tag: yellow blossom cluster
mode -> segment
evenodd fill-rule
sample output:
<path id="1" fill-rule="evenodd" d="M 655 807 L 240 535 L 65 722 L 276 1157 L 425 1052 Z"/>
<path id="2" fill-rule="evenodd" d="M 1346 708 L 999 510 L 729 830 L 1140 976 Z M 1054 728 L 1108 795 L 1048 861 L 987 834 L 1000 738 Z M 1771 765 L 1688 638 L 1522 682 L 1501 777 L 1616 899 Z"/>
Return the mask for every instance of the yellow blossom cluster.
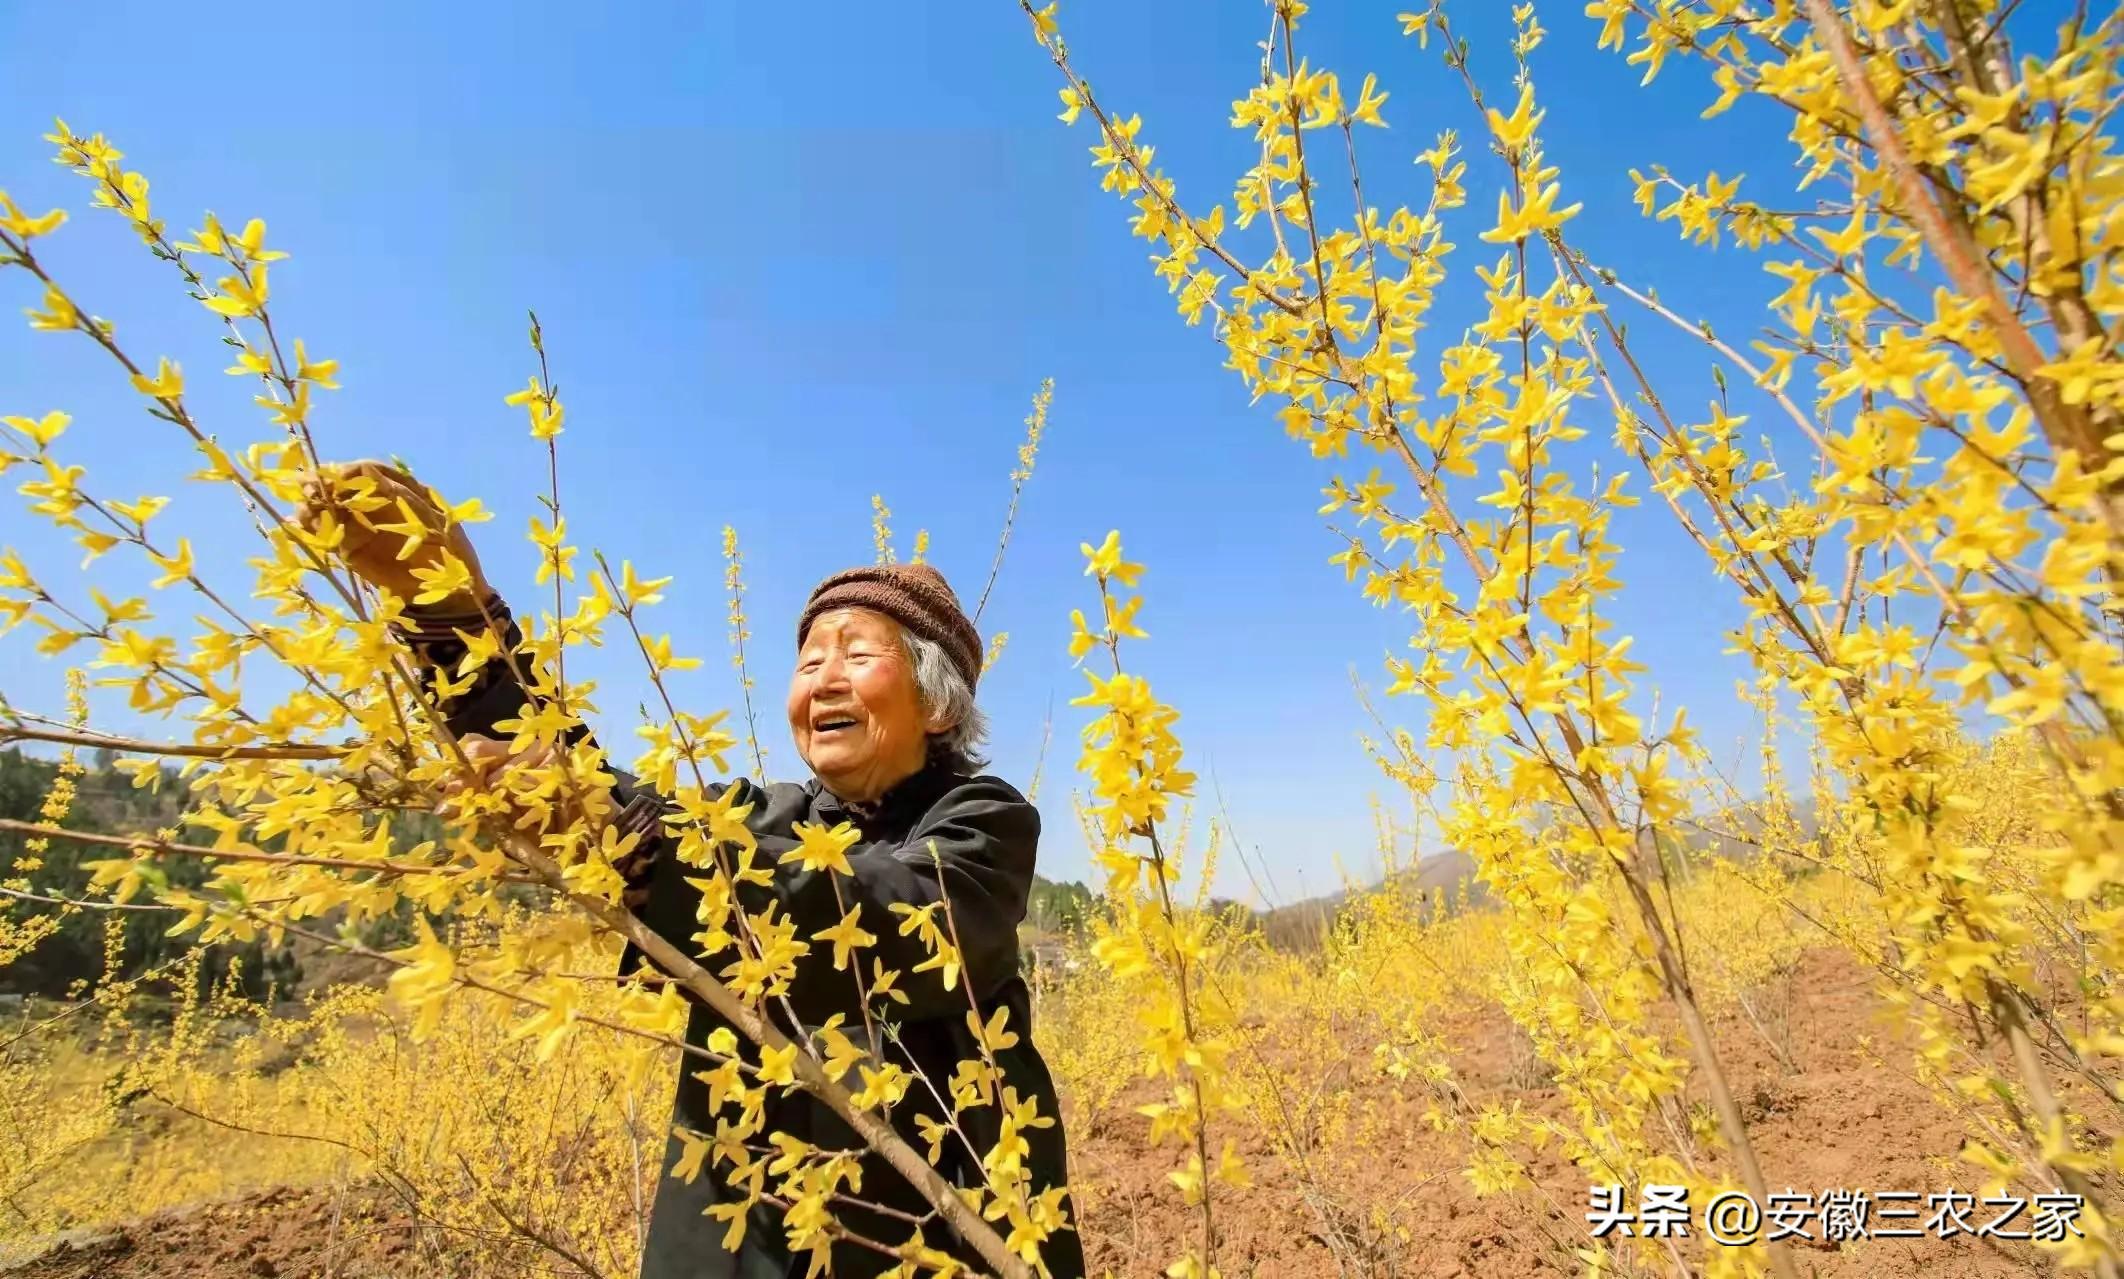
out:
<path id="1" fill-rule="evenodd" d="M 90 685 L 123 689 L 132 712 L 182 726 L 173 741 L 120 738 L 87 729 L 83 711 L 73 735 L 16 722 L 10 737 L 106 746 L 126 754 L 137 785 L 163 783 L 156 755 L 184 760 L 185 812 L 178 827 L 148 836 L 103 837 L 85 891 L 108 907 L 34 894 L 62 910 L 169 911 L 172 933 L 198 942 L 347 945 L 344 930 L 410 920 L 410 944 L 390 955 L 392 1000 L 416 1041 L 440 1035 L 472 991 L 496 995 L 526 1010 L 511 1030 L 541 1063 L 566 1060 L 592 1025 L 689 1056 L 688 1069 L 717 1080 L 718 1132 L 679 1132 L 688 1153 L 672 1174 L 693 1178 L 712 1156 L 720 1176 L 749 1192 L 723 1206 L 734 1245 L 755 1206 L 777 1208 L 792 1249 L 819 1259 L 843 1240 L 896 1252 L 899 1279 L 961 1267 L 917 1232 L 901 1245 L 852 1237 L 832 1205 L 859 1195 L 857 1152 L 824 1149 L 764 1128 L 769 1097 L 804 1090 L 841 1115 L 872 1150 L 910 1177 L 936 1210 L 930 1233 L 948 1232 L 1012 1279 L 1040 1272 L 1039 1244 L 1067 1223 L 1066 1187 L 1031 1184 L 1023 1132 L 1056 1122 L 1003 1085 L 993 1056 L 1021 1031 L 979 1018 L 980 1059 L 961 1064 L 951 1111 L 994 1106 L 1002 1140 L 980 1160 L 984 1184 L 952 1191 L 884 1118 L 913 1082 L 880 1054 L 905 982 L 935 972 L 948 992 L 961 986 L 948 899 L 902 921 L 929 958 L 903 974 L 859 953 L 876 942 L 851 912 L 813 937 L 751 890 L 771 876 L 744 821 L 752 805 L 745 785 L 713 785 L 737 744 L 722 715 L 681 711 L 667 679 L 700 663 L 642 624 L 671 579 L 580 553 L 562 502 L 558 445 L 566 418 L 537 316 L 528 328 L 538 371 L 504 403 L 522 409 L 549 459 L 549 484 L 528 530 L 549 603 L 519 610 L 520 643 L 489 609 L 485 578 L 462 528 L 488 516 L 477 499 L 451 503 L 390 464 L 328 464 L 313 437 L 314 396 L 338 388 L 338 367 L 280 328 L 267 272 L 284 257 L 255 218 L 237 231 L 211 214 L 181 242 L 150 209 L 147 182 L 108 141 L 58 125 L 58 156 L 192 289 L 238 354 L 230 374 L 256 379 L 270 434 L 242 447 L 199 423 L 175 361 L 141 362 L 51 274 L 31 243 L 65 221 L 4 206 L 0 264 L 33 277 L 43 297 L 31 327 L 93 342 L 129 381 L 151 415 L 182 432 L 206 463 L 193 477 L 238 503 L 262 536 L 249 597 L 232 592 L 185 538 L 161 532 L 166 498 L 108 498 L 66 450 L 66 413 L 9 414 L 1 467 L 32 472 L 17 486 L 33 513 L 71 534 L 91 558 L 129 551 L 156 570 L 153 591 L 186 593 L 204 608 L 195 637 L 158 631 L 149 598 L 110 599 L 0 552 L 0 621 L 37 628 L 46 655 L 86 650 Z M 671 848 L 701 890 L 697 957 L 690 959 L 626 909 L 624 873 L 643 835 L 619 830 L 606 751 L 585 731 L 597 688 L 569 675 L 569 652 L 622 630 L 648 673 L 662 711 L 643 726 L 634 772 L 669 803 Z M 501 664 L 528 694 L 524 709 L 494 726 L 512 766 L 496 770 L 450 731 L 441 708 Z M 795 1035 L 787 994 L 806 963 L 850 972 L 862 1001 L 865 1048 L 836 1022 Z M 392 632 L 408 606 L 469 603 L 482 618 L 454 635 L 464 653 L 446 666 L 420 667 Z M 578 968 L 583 947 L 614 935 L 633 943 L 674 980 L 632 974 L 611 1011 L 587 999 Z M 794 857 L 841 889 L 853 827 L 808 833 Z M 710 1048 L 682 1046 L 684 990 L 728 1024 Z M 734 533 L 728 541 L 733 643 L 743 676 L 742 590 Z M 468 952 L 467 927 L 498 927 L 499 969 Z M 207 866 L 205 881 L 177 887 L 162 867 L 172 857 Z M 0 936 L 14 954 L 50 935 L 45 922 Z M 49 838 L 67 799 L 63 783 L 33 833 Z M 378 535 L 388 536 L 396 556 L 352 570 Z M 747 686 L 747 736 L 763 769 Z"/>
<path id="2" fill-rule="evenodd" d="M 1767 335 L 1743 350 L 1578 250 L 1533 68 L 1549 34 L 1531 3 L 1512 7 L 1511 93 L 1495 104 L 1441 2 L 1400 17 L 1481 111 L 1504 190 L 1474 237 L 1499 252 L 1473 269 L 1488 311 L 1419 373 L 1415 339 L 1447 276 L 1447 223 L 1466 200 L 1460 138 L 1448 130 L 1416 158 L 1431 187 L 1421 207 L 1368 204 L 1356 125 L 1381 123 L 1372 79 L 1351 103 L 1335 74 L 1299 57 L 1302 2 L 1274 0 L 1262 76 L 1232 108 L 1261 158 L 1237 182 L 1233 217 L 1186 208 L 1135 118 L 1108 109 L 1073 65 L 1054 7 L 1023 7 L 1064 81 L 1065 124 L 1091 117 L 1101 186 L 1126 200 L 1186 323 L 1209 317 L 1226 363 L 1316 457 L 1340 458 L 1359 442 L 1401 473 L 1334 479 L 1321 513 L 1348 520 L 1333 560 L 1373 603 L 1412 619 L 1411 652 L 1389 658 L 1390 693 L 1420 699 L 1426 727 L 1373 752 L 1476 865 L 1518 936 L 1508 1007 L 1580 1108 L 1563 1144 L 1597 1181 L 1733 1179 L 1759 1199 L 1768 1185 L 1702 1010 L 1708 990 L 1751 983 L 1690 972 L 1682 920 L 1658 893 L 1694 818 L 1684 772 L 1706 762 L 1684 718 L 1650 726 L 1603 606 L 1620 590 L 1609 515 L 1648 489 L 1749 609 L 1732 643 L 1760 672 L 1750 696 L 1793 708 L 1835 785 L 1821 789 L 1841 833 L 1820 859 L 1877 891 L 1881 916 L 1865 942 L 1928 1029 L 1927 1069 L 1990 1112 L 1973 1116 L 1968 1157 L 1997 1175 L 2089 1195 L 2094 1224 L 2055 1247 L 2068 1263 L 2116 1272 L 2100 1175 L 2124 1168 L 2124 1147 L 2062 1097 L 2061 1078 L 2090 1076 L 2112 1101 L 2118 910 L 2124 908 L 2124 736 L 2112 588 L 2120 563 L 2119 273 L 2123 173 L 2109 132 L 2124 19 L 2069 23 L 2049 51 L 2019 55 L 2003 29 L 2011 4 L 1595 2 L 1596 44 L 1625 47 L 1649 80 L 1674 58 L 1702 62 L 1717 90 L 1713 117 L 1751 93 L 1787 109 L 1813 210 L 1772 209 L 1742 198 L 1742 175 L 1636 172 L 1636 204 L 1695 245 L 1738 244 L 1780 284 Z M 2004 873 L 2004 853 L 1958 836 L 1975 803 L 1952 789 L 1962 718 L 1976 710 L 2034 734 L 2061 794 L 2032 883 Z M 1613 310 L 1639 307 L 1703 344 L 1720 394 L 1699 422 L 1662 394 Z M 2024 901 L 2092 940 L 2070 960 L 2088 997 L 2087 1030 L 2065 1034 L 2032 974 L 2057 958 Z M 1723 1173 L 1671 1110 L 1690 1072 L 1709 1090 Z M 1794 1268 L 1780 1248 L 1706 1251 L 1708 1269 Z M 1791 433 L 1809 464 L 1787 471 L 1749 419 L 1765 412 Z M 1590 457 L 1585 401 L 1612 412 L 1615 462 Z M 1341 187 L 1355 197 L 1346 226 L 1330 224 L 1323 193 Z M 1654 1010 L 1672 1013 L 1686 1056 L 1651 1029 Z M 1511 1165 L 1489 1158 L 1476 1175 L 1509 1185 Z"/>

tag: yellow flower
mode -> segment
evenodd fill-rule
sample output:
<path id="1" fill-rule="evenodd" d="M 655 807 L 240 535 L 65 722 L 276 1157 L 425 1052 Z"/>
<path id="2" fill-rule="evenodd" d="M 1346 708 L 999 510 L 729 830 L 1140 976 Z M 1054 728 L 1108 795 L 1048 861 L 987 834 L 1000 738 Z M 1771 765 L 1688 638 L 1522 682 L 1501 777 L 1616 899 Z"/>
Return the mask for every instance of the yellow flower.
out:
<path id="1" fill-rule="evenodd" d="M 22 432 L 30 438 L 34 445 L 40 452 L 66 430 L 71 420 L 68 414 L 56 410 L 45 414 L 40 420 L 19 416 L 0 418 L 1 422 Z"/>
<path id="2" fill-rule="evenodd" d="M 1143 565 L 1124 561 L 1118 530 L 1112 530 L 1096 550 L 1088 542 L 1079 545 L 1087 560 L 1086 575 L 1095 575 L 1101 579 L 1116 582 L 1123 586 L 1132 588 L 1143 569 Z"/>
<path id="3" fill-rule="evenodd" d="M 225 234 L 216 216 L 210 211 L 206 216 L 204 229 L 193 233 L 192 241 L 179 243 L 175 246 L 182 252 L 202 253 L 219 256 L 225 251 Z"/>
<path id="4" fill-rule="evenodd" d="M 445 554 L 433 566 L 416 566 L 411 573 L 421 587 L 410 602 L 417 605 L 434 604 L 468 593 L 472 589 L 473 581 L 467 566 L 457 557 Z"/>
<path id="5" fill-rule="evenodd" d="M 151 378 L 142 374 L 133 374 L 131 381 L 134 389 L 145 395 L 159 399 L 175 399 L 183 394 L 184 384 L 180 368 L 165 356 L 159 362 L 156 374 Z"/>
<path id="6" fill-rule="evenodd" d="M 789 1043 L 780 1048 L 766 1047 L 761 1048 L 761 1063 L 757 1076 L 763 1084 L 789 1086 L 795 1083 L 794 1063 L 799 1049 L 795 1043 Z"/>
<path id="7" fill-rule="evenodd" d="M 798 847 L 779 856 L 779 863 L 799 862 L 808 871 L 831 871 L 844 876 L 853 875 L 845 853 L 861 839 L 860 831 L 849 822 L 843 821 L 830 828 L 821 823 L 797 822 L 792 828 L 799 841 Z"/>
<path id="8" fill-rule="evenodd" d="M 63 209 L 54 209 L 38 218 L 24 214 L 6 192 L 0 190 L 0 226 L 23 240 L 51 233 L 66 221 L 67 215 Z"/>
<path id="9" fill-rule="evenodd" d="M 233 318 L 255 316 L 263 310 L 269 295 L 267 269 L 262 265 L 251 272 L 248 279 L 240 275 L 223 277 L 218 283 L 219 293 L 210 295 L 203 299 L 203 305 L 219 314 Z"/>
<path id="10" fill-rule="evenodd" d="M 1353 121 L 1386 128 L 1384 120 L 1378 115 L 1378 109 L 1390 96 L 1384 92 L 1376 92 L 1377 77 L 1373 74 L 1367 74 L 1362 84 L 1357 105 L 1351 109 L 1350 116 Z"/>
<path id="11" fill-rule="evenodd" d="M 2124 360 L 2116 351 L 2104 351 L 2104 339 L 2091 337 L 2078 344 L 2066 358 L 2042 365 L 2037 372 L 2058 382 L 2061 397 L 2069 404 L 2077 405 L 2085 403 L 2108 404 L 2124 399 Z"/>
<path id="12" fill-rule="evenodd" d="M 911 1081 L 904 1069 L 891 1063 L 886 1063 L 875 1069 L 868 1065 L 857 1066 L 864 1085 L 853 1097 L 854 1105 L 866 1109 L 894 1105 L 904 1097 Z"/>
<path id="13" fill-rule="evenodd" d="M 307 354 L 304 341 L 298 337 L 295 343 L 297 369 L 295 375 L 297 379 L 315 384 L 326 389 L 339 389 L 339 383 L 335 381 L 340 363 L 335 359 L 311 361 Z"/>
<path id="14" fill-rule="evenodd" d="M 1019 1041 L 1019 1036 L 1006 1028 L 1009 1011 L 1008 1007 L 998 1007 L 985 1025 L 974 1011 L 967 1012 L 967 1023 L 976 1043 L 989 1053 L 1001 1052 L 1015 1046 Z"/>
<path id="15" fill-rule="evenodd" d="M 1525 146 L 1544 117 L 1545 112 L 1535 110 L 1532 85 L 1523 85 L 1513 113 L 1508 117 L 1493 108 L 1486 111 L 1486 117 L 1493 134 L 1507 152 L 1517 151 Z"/>
<path id="16" fill-rule="evenodd" d="M 1071 610 L 1072 633 L 1068 647 L 1069 656 L 1074 661 L 1080 659 L 1099 642 L 1099 637 L 1090 632 L 1081 610 Z"/>
<path id="17" fill-rule="evenodd" d="M 837 925 L 816 933 L 815 940 L 831 943 L 835 970 L 846 970 L 854 950 L 874 944 L 878 937 L 858 927 L 861 911 L 858 907 L 851 909 Z"/>
<path id="18" fill-rule="evenodd" d="M 238 353 L 237 363 L 226 368 L 225 372 L 231 375 L 239 375 L 249 374 L 259 376 L 269 375 L 271 371 L 271 361 L 263 354 L 247 346 Z"/>
<path id="19" fill-rule="evenodd" d="M 61 330 L 75 328 L 79 322 L 79 314 L 69 299 L 54 285 L 48 285 L 45 292 L 42 312 L 34 308 L 24 309 L 33 329 L 50 330 Z"/>
<path id="20" fill-rule="evenodd" d="M 1477 238 L 1489 243 L 1512 243 L 1560 226 L 1574 215 L 1583 205 L 1575 203 L 1559 211 L 1551 207 L 1560 192 L 1560 184 L 1538 185 L 1537 181 L 1530 181 L 1525 189 L 1531 189 L 1534 194 L 1523 199 L 1517 208 L 1513 207 L 1509 194 L 1500 193 L 1497 224 L 1494 228 L 1481 232 Z"/>
<path id="21" fill-rule="evenodd" d="M 166 557 L 149 550 L 148 555 L 163 571 L 163 575 L 151 584 L 154 588 L 162 588 L 188 579 L 194 571 L 193 552 L 189 539 L 180 539 L 176 552 Z"/>
<path id="22" fill-rule="evenodd" d="M 266 226 L 262 219 L 253 218 L 248 220 L 241 234 L 232 241 L 233 246 L 241 251 L 242 257 L 253 262 L 264 263 L 287 258 L 287 253 L 264 249 L 263 244 Z M 262 276 L 259 284 L 262 290 Z M 259 301 L 263 301 L 262 291 Z"/>
<path id="23" fill-rule="evenodd" d="M 667 577 L 645 580 L 637 577 L 630 561 L 623 561 L 622 571 L 621 594 L 630 607 L 659 603 L 663 600 L 661 590 L 674 579 Z"/>

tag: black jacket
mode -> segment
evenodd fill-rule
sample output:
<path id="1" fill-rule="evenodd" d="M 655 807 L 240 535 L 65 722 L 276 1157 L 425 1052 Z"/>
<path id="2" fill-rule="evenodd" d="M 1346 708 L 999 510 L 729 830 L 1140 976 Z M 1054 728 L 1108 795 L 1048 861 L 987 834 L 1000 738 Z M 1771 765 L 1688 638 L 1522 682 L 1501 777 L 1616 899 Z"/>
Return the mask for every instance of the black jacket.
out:
<path id="1" fill-rule="evenodd" d="M 902 782 L 874 806 L 846 806 L 817 782 L 758 785 L 742 779 L 710 788 L 739 787 L 759 849 L 758 863 L 777 871 L 771 888 L 748 887 L 747 908 L 758 911 L 770 892 L 803 938 L 838 923 L 847 909 L 861 909 L 860 926 L 878 940 L 857 954 L 867 979 L 872 957 L 897 972 L 908 1003 L 876 1002 L 896 1032 L 879 1045 L 883 1057 L 923 1076 L 947 1099 L 957 1065 L 980 1054 L 968 1023 L 970 989 L 984 1022 L 1002 1007 L 1019 1041 L 995 1054 L 1006 1085 L 1056 1122 L 1024 1133 L 1030 1147 L 1025 1161 L 1034 1190 L 1067 1184 L 1065 1145 L 1053 1079 L 1033 1043 L 1029 992 L 1018 970 L 1017 925 L 1022 921 L 1035 866 L 1040 821 L 1037 809 L 1006 782 L 990 776 L 966 776 L 932 765 Z M 704 1210 L 733 1194 L 718 1170 L 705 1166 L 692 1185 L 666 1175 L 658 1185 L 640 1279 L 782 1279 L 805 1274 L 809 1254 L 790 1257 L 777 1208 L 756 1207 L 737 1253 L 722 1248 L 725 1225 Z M 650 831 L 629 873 L 643 921 L 680 949 L 697 956 L 694 869 L 679 862 L 641 815 L 664 805 L 624 775 L 615 792 L 629 828 Z M 771 1002 L 770 1015 L 793 1036 L 842 1013 L 844 1034 L 863 1045 L 864 1029 L 853 976 L 833 969 L 822 945 L 802 961 L 787 998 L 801 1029 Z M 930 953 L 915 936 L 902 937 L 895 902 L 920 907 L 940 900 L 939 867 L 965 971 L 948 992 L 936 971 L 912 972 Z M 493 734 L 496 721 L 518 715 L 526 698 L 499 658 L 445 708 L 452 732 Z M 854 823 L 864 838 L 845 854 L 853 875 L 840 878 L 841 907 L 828 874 L 776 863 L 797 842 L 792 827 L 797 822 Z M 856 1149 L 862 1142 L 828 1107 L 799 1091 L 770 1100 L 766 1125 L 826 1149 Z M 930 1212 L 918 1193 L 883 1160 L 866 1151 L 862 1163 L 861 1198 L 906 1213 Z M 706 1064 L 689 1056 L 680 1069 L 672 1123 L 710 1134 L 716 1130 L 706 1088 L 693 1074 Z M 918 1151 L 928 1150 L 915 1119 L 945 1117 L 930 1089 L 918 1079 L 891 1113 L 892 1126 Z M 889 1244 L 903 1241 L 911 1228 L 898 1216 L 850 1207 L 836 1214 L 851 1231 Z M 1086 1268 L 1074 1230 L 1048 1239 L 1041 1255 L 1054 1279 L 1080 1279 Z M 832 1275 L 868 1278 L 898 1263 L 874 1251 L 844 1242 L 832 1252 Z M 934 1166 L 956 1185 L 980 1185 L 978 1161 L 955 1139 L 946 1143 Z M 986 1104 L 962 1111 L 959 1126 L 983 1153 L 994 1146 L 998 1109 Z M 925 1240 L 983 1273 L 987 1269 L 940 1218 L 923 1227 Z M 723 1019 L 695 1001 L 686 1036 L 701 1046 Z M 416 646 L 437 665 L 454 663 L 447 641 Z M 642 958 L 630 945 L 620 971 L 631 972 Z M 667 1171 L 683 1148 L 674 1135 L 666 1152 Z M 743 1055 L 756 1061 L 756 1047 L 741 1039 Z M 712 971 L 728 961 L 728 953 L 709 962 Z"/>

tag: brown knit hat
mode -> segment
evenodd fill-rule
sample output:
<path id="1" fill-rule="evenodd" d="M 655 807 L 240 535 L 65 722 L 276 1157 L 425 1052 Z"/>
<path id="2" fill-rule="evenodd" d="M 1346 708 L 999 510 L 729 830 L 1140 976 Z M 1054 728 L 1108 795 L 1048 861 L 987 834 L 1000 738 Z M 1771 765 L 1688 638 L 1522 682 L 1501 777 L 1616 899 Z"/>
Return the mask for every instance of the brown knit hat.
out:
<path id="1" fill-rule="evenodd" d="M 832 575 L 820 583 L 811 594 L 797 624 L 797 643 L 801 646 L 814 619 L 835 609 L 862 608 L 891 617 L 916 635 L 938 644 L 972 689 L 976 686 L 981 668 L 982 649 L 980 635 L 942 574 L 928 564 L 887 564 L 858 567 Z"/>

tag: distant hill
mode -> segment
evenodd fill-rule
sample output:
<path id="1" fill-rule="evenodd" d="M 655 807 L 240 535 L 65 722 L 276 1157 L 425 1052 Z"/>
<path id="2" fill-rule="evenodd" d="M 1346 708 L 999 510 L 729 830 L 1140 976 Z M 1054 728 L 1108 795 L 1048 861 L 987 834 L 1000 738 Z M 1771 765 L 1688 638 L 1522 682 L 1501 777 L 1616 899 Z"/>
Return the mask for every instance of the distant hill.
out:
<path id="1" fill-rule="evenodd" d="M 185 951 L 191 941 L 166 937 L 169 918 L 146 912 L 124 912 L 117 921 L 124 935 L 116 972 L 105 973 L 104 911 L 76 910 L 64 916 L 57 932 L 0 969 L 0 993 L 66 997 L 77 985 L 107 976 L 133 976 Z M 161 787 L 135 789 L 130 778 L 116 771 L 110 751 L 81 752 L 85 772 L 77 779 L 75 799 L 61 824 L 64 828 L 102 834 L 135 834 L 179 824 L 188 792 L 173 770 L 166 770 Z M 0 752 L 0 817 L 36 823 L 58 772 L 58 762 L 10 748 Z M 285 990 L 300 974 L 288 954 L 257 943 L 218 947 L 207 957 L 205 979 L 217 980 L 233 958 L 241 960 L 247 993 L 262 995 L 270 982 Z M 109 848 L 54 839 L 37 869 L 25 875 L 41 893 L 80 896 L 90 876 L 81 863 L 120 855 Z M 196 887 L 209 877 L 206 862 L 175 858 L 163 862 L 171 884 Z M 26 852 L 24 836 L 0 833 L 0 882 L 23 875 L 16 865 Z M 28 914 L 48 909 L 15 902 L 0 902 L 0 909 Z"/>
<path id="2" fill-rule="evenodd" d="M 1257 913 L 1269 942 L 1280 948 L 1305 949 L 1317 946 L 1342 911 L 1351 893 L 1342 889 Z M 1469 902 L 1478 906 L 1487 900 L 1486 890 L 1477 878 L 1473 858 L 1457 850 L 1447 850 L 1422 859 L 1415 867 L 1397 872 L 1402 882 L 1427 902 L 1456 901 L 1466 880 Z M 1684 843 L 1693 851 L 1707 851 L 1718 857 L 1742 858 L 1755 854 L 1762 820 L 1753 807 L 1743 805 L 1704 822 L 1722 833 L 1696 833 Z M 1814 802 L 1810 798 L 1795 806 L 1795 820 L 1810 839 L 1818 833 L 1820 825 Z M 1370 893 L 1389 882 L 1383 879 L 1358 890 Z"/>
<path id="3" fill-rule="evenodd" d="M 1257 913 L 1270 944 L 1283 949 L 1308 949 L 1318 945 L 1341 912 L 1351 895 L 1349 890 L 1337 890 Z M 1454 901 L 1464 880 L 1468 882 L 1469 902 L 1480 904 L 1487 897 L 1481 884 L 1474 880 L 1475 866 L 1471 857 L 1456 850 L 1448 850 L 1422 859 L 1415 867 L 1402 870 L 1391 877 L 1428 901 Z M 1388 884 L 1389 878 L 1358 888 L 1358 892 L 1369 893 Z"/>

